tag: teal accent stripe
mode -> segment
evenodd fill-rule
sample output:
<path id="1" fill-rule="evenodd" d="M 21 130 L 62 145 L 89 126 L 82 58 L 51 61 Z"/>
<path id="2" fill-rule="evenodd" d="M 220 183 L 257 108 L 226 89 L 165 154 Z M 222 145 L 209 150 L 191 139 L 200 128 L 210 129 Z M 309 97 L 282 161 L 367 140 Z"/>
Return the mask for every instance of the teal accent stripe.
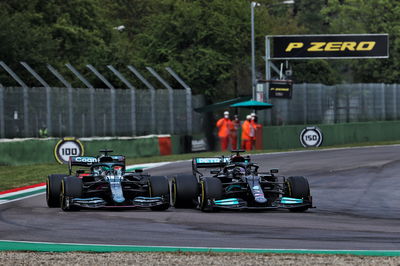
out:
<path id="1" fill-rule="evenodd" d="M 214 201 L 216 202 L 225 202 L 238 201 L 238 199 L 236 198 L 226 198 L 228 199 L 216 200 Z"/>
<path id="2" fill-rule="evenodd" d="M 17 194 L 17 195 L 2 197 L 0 197 L 1 200 L 11 200 L 19 198 L 22 198 L 28 196 L 37 194 L 42 193 L 46 191 L 46 188 L 41 188 L 43 189 L 40 189 L 23 193 Z"/>
<path id="3" fill-rule="evenodd" d="M 337 255 L 347 255 L 370 256 L 400 256 L 400 250 L 308 250 L 286 249 L 256 249 L 234 248 L 220 248 L 188 247 L 178 247 L 146 246 L 114 245 L 73 244 L 44 243 L 40 242 L 25 242 L 0 240 L 0 251 L 28 251 L 51 252 L 71 252 L 75 251 L 92 252 L 206 252 L 249 253 L 266 253 L 289 254 L 314 254 Z"/>
<path id="4" fill-rule="evenodd" d="M 215 202 L 216 205 L 226 206 L 233 205 L 237 205 L 240 203 L 237 201 L 233 201 L 229 202 Z"/>

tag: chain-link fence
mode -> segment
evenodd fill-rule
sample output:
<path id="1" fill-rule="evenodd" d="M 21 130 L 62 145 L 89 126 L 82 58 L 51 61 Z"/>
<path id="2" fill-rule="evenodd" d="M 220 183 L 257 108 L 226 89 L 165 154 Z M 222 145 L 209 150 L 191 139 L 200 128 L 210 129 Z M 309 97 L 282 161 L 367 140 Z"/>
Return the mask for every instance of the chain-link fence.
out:
<path id="1" fill-rule="evenodd" d="M 397 84 L 344 84 L 329 86 L 318 84 L 294 84 L 292 99 L 282 99 L 274 98 L 270 99 L 274 106 L 271 111 L 263 112 L 262 119 L 265 124 L 274 125 L 307 124 L 325 124 L 355 122 L 386 120 L 395 120 L 400 119 L 400 86 Z"/>
<path id="2" fill-rule="evenodd" d="M 192 95 L 185 90 L 155 90 L 154 95 L 155 106 L 151 109 L 151 90 L 141 90 L 116 89 L 114 95 L 111 89 L 51 88 L 46 94 L 46 88 L 30 88 L 10 87 L 4 88 L 0 86 L 0 137 L 4 138 L 23 137 L 38 137 L 40 128 L 47 128 L 49 135 L 58 137 L 63 136 L 137 136 L 151 134 L 184 134 L 203 133 L 203 114 L 192 111 L 195 108 L 204 106 L 204 97 L 200 95 Z M 316 124 L 321 124 L 387 120 L 400 120 L 400 86 L 396 84 L 345 84 L 330 86 L 319 84 L 294 84 L 292 99 L 282 99 L 274 98 L 270 99 L 274 106 L 271 110 L 259 112 L 260 121 L 265 125 Z M 188 113 L 188 105 L 192 112 Z M 48 109 L 52 110 L 48 117 Z M 46 100 L 48 94 L 50 101 Z"/>
<path id="3" fill-rule="evenodd" d="M 24 95 L 24 89 L 19 87 L 10 87 L 4 88 L 0 86 L 0 134 L 2 138 L 27 137 L 38 137 L 40 129 L 47 128 L 48 134 L 55 137 L 68 136 L 84 137 L 89 136 L 128 136 L 154 134 L 187 134 L 198 133 L 202 131 L 201 123 L 188 123 L 188 121 L 200 121 L 200 115 L 192 111 L 189 115 L 187 109 L 187 101 L 191 101 L 190 107 L 196 108 L 204 105 L 204 96 L 192 95 L 185 90 L 155 90 L 154 95 L 155 106 L 151 109 L 151 90 L 107 89 L 69 88 L 50 88 L 46 94 L 46 88 L 27 88 Z M 50 108 L 50 116 L 47 115 Z M 173 99 L 172 103 L 168 99 Z"/>

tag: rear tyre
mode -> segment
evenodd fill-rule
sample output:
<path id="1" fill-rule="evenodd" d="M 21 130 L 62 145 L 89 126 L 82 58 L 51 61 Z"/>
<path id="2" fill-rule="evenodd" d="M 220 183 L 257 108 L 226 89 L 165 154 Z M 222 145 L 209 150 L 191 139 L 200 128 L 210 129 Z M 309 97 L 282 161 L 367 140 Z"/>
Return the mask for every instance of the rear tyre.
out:
<path id="1" fill-rule="evenodd" d="M 286 181 L 287 187 L 287 196 L 289 197 L 308 200 L 310 197 L 310 192 L 308 180 L 305 177 L 301 176 L 291 176 L 293 177 L 288 177 Z M 292 212 L 302 212 L 306 211 L 309 207 L 297 207 L 299 208 L 294 208 L 288 209 Z"/>
<path id="2" fill-rule="evenodd" d="M 222 185 L 221 181 L 217 178 L 211 177 L 206 177 L 202 179 L 201 178 L 200 185 L 201 189 L 200 198 L 200 202 L 199 206 L 202 211 L 214 211 L 214 209 L 212 205 L 212 201 L 214 200 L 218 200 L 222 199 Z"/>
<path id="3" fill-rule="evenodd" d="M 60 200 L 61 204 L 61 209 L 64 211 L 78 211 L 80 207 L 71 205 L 70 199 L 82 197 L 82 181 L 81 179 L 74 176 L 67 176 L 62 179 L 61 184 Z"/>
<path id="4" fill-rule="evenodd" d="M 176 175 L 172 180 L 172 198 L 173 204 L 175 208 L 192 208 L 196 207 L 197 203 L 196 203 L 199 192 L 199 185 L 197 179 L 194 175 Z"/>
<path id="5" fill-rule="evenodd" d="M 168 178 L 164 176 L 151 176 L 149 179 L 149 191 L 150 197 L 162 197 L 165 201 L 167 203 L 157 206 L 151 207 L 151 210 L 158 211 L 162 211 L 167 210 L 170 206 L 170 200 L 169 183 Z"/>
<path id="6" fill-rule="evenodd" d="M 53 208 L 60 207 L 60 200 L 61 182 L 63 178 L 68 175 L 62 174 L 51 174 L 53 175 L 49 175 L 46 179 L 46 199 L 47 205 L 49 208 Z"/>

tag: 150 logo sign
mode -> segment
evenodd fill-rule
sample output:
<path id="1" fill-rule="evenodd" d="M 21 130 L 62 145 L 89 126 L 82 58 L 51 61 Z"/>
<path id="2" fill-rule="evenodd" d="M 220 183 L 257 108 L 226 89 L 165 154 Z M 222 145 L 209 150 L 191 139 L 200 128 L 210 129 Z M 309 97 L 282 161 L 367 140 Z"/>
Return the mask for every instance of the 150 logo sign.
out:
<path id="1" fill-rule="evenodd" d="M 323 138 L 323 136 L 321 130 L 317 127 L 307 127 L 303 129 L 300 134 L 300 143 L 301 143 L 303 147 L 318 147 L 322 144 Z"/>
<path id="2" fill-rule="evenodd" d="M 67 164 L 70 156 L 82 156 L 84 152 L 84 149 L 82 143 L 77 139 L 73 137 L 66 137 L 62 139 L 56 144 L 56 145 L 54 149 L 54 154 L 56 161 L 60 163 L 61 164 Z"/>
<path id="3" fill-rule="evenodd" d="M 386 58 L 389 56 L 388 47 L 388 34 L 361 34 L 359 35 L 327 35 L 281 36 L 273 36 L 273 59 L 290 59 L 335 58 Z"/>

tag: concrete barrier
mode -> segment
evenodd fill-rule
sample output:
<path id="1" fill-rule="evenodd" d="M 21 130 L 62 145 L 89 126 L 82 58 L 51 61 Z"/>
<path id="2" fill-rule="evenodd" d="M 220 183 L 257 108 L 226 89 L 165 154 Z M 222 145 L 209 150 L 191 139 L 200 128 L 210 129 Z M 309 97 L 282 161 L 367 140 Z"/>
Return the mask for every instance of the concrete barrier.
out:
<path id="1" fill-rule="evenodd" d="M 341 124 L 319 125 L 300 125 L 278 126 L 269 126 L 263 127 L 263 149 L 286 149 L 301 148 L 302 146 L 299 139 L 300 133 L 306 126 L 318 126 L 321 130 L 323 134 L 323 142 L 321 146 L 327 146 L 348 144 L 369 142 L 390 141 L 400 140 L 400 121 L 376 121 L 372 122 L 362 122 Z"/>
<path id="2" fill-rule="evenodd" d="M 0 143 L 0 165 L 23 165 L 43 163 L 50 163 L 55 162 L 54 153 L 54 147 L 58 141 L 58 139 L 19 139 L 15 140 L 2 140 Z"/>
<path id="3" fill-rule="evenodd" d="M 84 146 L 86 155 L 97 155 L 100 150 L 105 148 L 114 150 L 114 154 L 121 154 L 131 158 L 184 153 L 189 148 L 187 140 L 192 138 L 192 136 L 164 135 L 163 136 L 151 135 L 151 136 L 128 138 L 123 137 L 119 138 L 84 138 L 80 139 Z M 400 140 L 400 121 L 377 121 L 375 122 L 366 122 L 339 124 L 323 125 L 307 125 L 310 126 L 318 126 L 321 130 L 323 134 L 323 142 L 321 146 L 327 146 L 349 144 L 367 142 L 392 141 Z M 0 165 L 23 165 L 47 163 L 55 163 L 53 150 L 59 139 L 53 138 L 45 139 L 0 139 Z M 306 125 L 291 125 L 289 126 L 269 126 L 263 127 L 262 138 L 263 136 L 263 149 L 287 149 L 302 148 L 299 138 L 300 133 Z M 198 136 L 193 136 L 193 139 L 204 137 L 202 134 Z"/>
<path id="4" fill-rule="evenodd" d="M 24 165 L 46 163 L 55 163 L 54 152 L 54 148 L 59 139 L 53 138 L 46 139 L 20 139 L 0 140 L 0 165 Z M 112 149 L 114 154 L 121 154 L 131 158 L 143 157 L 160 155 L 159 143 L 158 136 L 151 136 L 132 138 L 83 138 L 79 140 L 84 144 L 85 155 L 97 155 L 101 149 Z"/>
<path id="5" fill-rule="evenodd" d="M 96 155 L 100 152 L 98 151 L 106 148 L 113 150 L 113 154 L 120 154 L 130 158 L 144 157 L 160 155 L 159 144 L 157 136 L 145 136 L 147 137 L 131 138 L 120 138 L 105 140 L 100 138 L 98 139 L 88 139 L 86 138 L 80 139 L 84 146 L 86 155 Z"/>

